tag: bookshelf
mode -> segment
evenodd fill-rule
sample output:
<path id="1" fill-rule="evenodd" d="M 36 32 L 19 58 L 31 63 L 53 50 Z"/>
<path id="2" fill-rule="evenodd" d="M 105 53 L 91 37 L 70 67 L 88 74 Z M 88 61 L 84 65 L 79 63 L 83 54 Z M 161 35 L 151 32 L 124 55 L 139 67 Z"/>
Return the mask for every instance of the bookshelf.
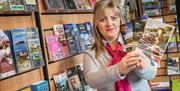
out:
<path id="1" fill-rule="evenodd" d="M 31 84 L 44 79 L 43 68 L 44 67 L 38 67 L 21 73 L 16 74 L 6 78 L 0 79 L 0 91 L 15 91 L 19 89 L 27 86 Z M 0 29 L 4 30 L 8 30 L 16 28 L 29 27 L 36 27 L 35 16 L 34 12 L 18 11 L 20 12 L 14 11 L 10 11 L 8 12 L 0 12 Z M 9 87 L 10 86 L 12 87 Z"/>
<path id="2" fill-rule="evenodd" d="M 52 28 L 53 25 L 60 24 L 64 24 L 75 23 L 73 24 L 81 23 L 89 21 L 92 21 L 93 14 L 93 10 L 77 10 L 73 9 L 65 10 L 51 10 L 49 11 L 45 10 L 45 7 L 43 3 L 43 0 L 36 0 L 38 1 L 39 17 L 40 27 L 42 34 L 43 43 L 43 47 L 46 63 L 45 62 L 46 68 L 45 79 L 50 81 L 49 82 L 51 91 L 55 91 L 55 87 L 53 77 L 53 75 L 58 73 L 61 72 L 62 72 L 66 69 L 70 68 L 75 65 L 81 63 L 82 63 L 83 59 L 83 53 L 81 53 L 65 58 L 62 59 L 54 62 L 49 62 L 48 55 L 48 51 L 46 47 L 46 43 L 45 36 L 54 34 L 53 33 Z"/>

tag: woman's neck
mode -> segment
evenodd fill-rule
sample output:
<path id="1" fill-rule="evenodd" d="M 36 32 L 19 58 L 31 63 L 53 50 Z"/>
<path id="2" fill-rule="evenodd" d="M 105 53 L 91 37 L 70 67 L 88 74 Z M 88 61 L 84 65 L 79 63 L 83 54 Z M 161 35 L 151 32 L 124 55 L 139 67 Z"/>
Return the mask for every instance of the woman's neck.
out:
<path id="1" fill-rule="evenodd" d="M 117 42 L 118 44 L 118 38 L 120 37 L 116 37 L 116 38 L 109 40 L 108 41 L 108 42 L 111 46 L 112 50 L 115 51 L 116 47 Z"/>
<path id="2" fill-rule="evenodd" d="M 114 42 L 110 44 L 112 48 L 113 51 L 115 51 L 117 43 L 119 42 L 115 41 Z"/>
<path id="3" fill-rule="evenodd" d="M 118 38 L 118 37 L 111 40 L 108 41 L 108 42 L 111 46 L 111 47 L 114 52 L 116 48 L 116 44 L 118 43 Z"/>
<path id="4" fill-rule="evenodd" d="M 111 45 L 112 50 L 115 51 L 116 47 L 117 42 L 118 44 L 117 38 L 116 40 L 107 42 Z"/>

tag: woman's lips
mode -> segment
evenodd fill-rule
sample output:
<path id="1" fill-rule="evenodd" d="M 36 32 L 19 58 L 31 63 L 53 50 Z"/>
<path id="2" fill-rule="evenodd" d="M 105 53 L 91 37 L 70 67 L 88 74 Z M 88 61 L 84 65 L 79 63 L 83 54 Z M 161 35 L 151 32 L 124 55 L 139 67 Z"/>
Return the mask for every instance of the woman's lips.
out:
<path id="1" fill-rule="evenodd" d="M 106 31 L 113 31 L 115 29 L 113 28 L 110 28 L 106 29 Z"/>

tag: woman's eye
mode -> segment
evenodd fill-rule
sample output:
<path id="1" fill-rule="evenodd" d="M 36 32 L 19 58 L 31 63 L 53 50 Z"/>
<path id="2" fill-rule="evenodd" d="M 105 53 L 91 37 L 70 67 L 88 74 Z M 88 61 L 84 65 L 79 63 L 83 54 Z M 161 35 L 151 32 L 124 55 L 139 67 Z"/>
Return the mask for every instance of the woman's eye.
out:
<path id="1" fill-rule="evenodd" d="M 104 22 L 106 20 L 103 18 L 99 20 L 101 21 L 99 22 Z"/>
<path id="2" fill-rule="evenodd" d="M 110 18 L 113 20 L 116 20 L 118 18 L 114 16 Z"/>

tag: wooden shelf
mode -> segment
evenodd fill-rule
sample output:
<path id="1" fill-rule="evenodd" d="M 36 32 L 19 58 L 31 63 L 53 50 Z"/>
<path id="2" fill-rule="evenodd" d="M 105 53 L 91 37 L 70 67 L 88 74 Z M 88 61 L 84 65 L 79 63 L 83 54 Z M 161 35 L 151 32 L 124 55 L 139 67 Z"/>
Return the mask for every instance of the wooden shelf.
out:
<path id="1" fill-rule="evenodd" d="M 166 76 L 167 74 L 167 68 L 159 68 L 157 71 L 157 76 Z"/>
<path id="2" fill-rule="evenodd" d="M 23 72 L 12 75 L 5 78 L 0 79 L 0 81 L 8 79 L 12 77 L 14 77 L 20 75 L 25 74 L 31 71 L 39 69 L 41 67 L 37 67 L 32 69 L 31 69 Z"/>
<path id="3" fill-rule="evenodd" d="M 49 75 L 49 79 L 51 79 L 53 75 L 63 71 L 74 66 L 74 65 L 79 64 L 83 62 L 83 57 L 84 53 L 81 53 L 81 54 L 71 57 L 64 59 L 60 61 L 58 61 L 54 63 L 48 64 Z"/>
<path id="4" fill-rule="evenodd" d="M 51 14 L 92 14 L 93 12 L 93 10 L 80 10 L 74 9 L 71 9 L 67 10 L 45 10 L 41 13 L 42 15 Z"/>
<path id="5" fill-rule="evenodd" d="M 32 13 L 33 12 L 23 11 L 0 11 L 0 16 L 22 16 L 31 15 Z"/>
<path id="6" fill-rule="evenodd" d="M 164 16 L 176 15 L 178 13 L 174 12 L 172 13 L 165 13 Z"/>
<path id="7" fill-rule="evenodd" d="M 164 91 L 173 91 L 171 90 L 171 87 L 151 87 L 151 88 L 153 91 L 161 91 L 161 90 L 158 90 L 158 89 L 167 89 L 167 90 L 164 90 Z M 163 90 L 162 91 L 163 91 Z"/>
<path id="8" fill-rule="evenodd" d="M 178 53 L 170 53 L 168 54 L 168 58 L 171 58 L 180 57 L 180 52 L 176 52 Z M 164 54 L 162 58 L 162 60 L 166 60 L 166 54 Z"/>
<path id="9" fill-rule="evenodd" d="M 168 78 L 170 77 L 166 75 L 164 76 L 157 76 L 153 79 L 149 81 L 151 82 L 167 82 L 171 79 Z"/>
<path id="10" fill-rule="evenodd" d="M 66 57 L 56 61 L 51 61 L 47 63 L 49 64 L 56 63 L 56 62 L 68 59 L 69 58 L 83 54 L 85 52 L 80 52 L 82 53 L 79 53 Z"/>
<path id="11" fill-rule="evenodd" d="M 43 75 L 42 70 L 41 68 L 39 69 L 30 70 L 29 72 L 28 72 L 17 75 L 19 76 L 14 76 L 7 79 L 4 79 L 0 81 L 0 91 L 15 91 L 19 89 L 30 85 L 31 84 L 44 79 L 44 75 L 43 77 L 42 73 Z"/>

